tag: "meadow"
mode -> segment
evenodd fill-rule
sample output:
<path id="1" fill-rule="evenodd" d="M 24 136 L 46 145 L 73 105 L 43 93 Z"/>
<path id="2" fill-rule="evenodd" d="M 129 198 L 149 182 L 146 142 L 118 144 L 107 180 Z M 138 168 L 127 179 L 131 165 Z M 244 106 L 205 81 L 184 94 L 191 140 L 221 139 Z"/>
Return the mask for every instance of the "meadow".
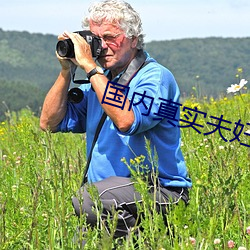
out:
<path id="1" fill-rule="evenodd" d="M 113 240 L 112 233 L 115 227 L 115 222 L 108 221 L 111 232 L 110 236 L 103 228 L 100 221 L 98 230 L 89 228 L 86 234 L 87 243 L 85 249 L 154 249 L 152 250 L 187 249 L 250 249 L 250 118 L 250 95 L 246 93 L 227 94 L 219 99 L 193 97 L 184 101 L 181 109 L 182 123 L 182 146 L 183 152 L 193 184 L 190 194 L 190 203 L 186 208 L 181 204 L 170 209 L 167 216 L 168 226 L 164 225 L 162 215 L 157 214 L 154 209 L 154 203 L 147 195 L 146 184 L 140 181 L 140 175 L 133 173 L 134 177 L 139 180 L 138 190 L 143 194 L 144 202 L 138 208 L 144 215 L 141 224 L 141 229 L 138 234 L 132 233 L 125 239 Z M 17 113 L 7 112 L 5 121 L 0 123 L 0 249 L 12 250 L 29 249 L 81 249 L 78 243 L 76 228 L 85 224 L 84 215 L 79 221 L 75 216 L 71 202 L 71 198 L 79 188 L 82 180 L 82 175 L 86 161 L 85 154 L 85 139 L 83 134 L 53 134 L 40 131 L 39 126 L 39 118 L 33 115 L 32 111 L 27 108 Z M 126 164 L 133 166 L 143 166 L 143 156 L 139 156 Z M 96 197 L 97 214 L 101 208 Z M 196 125 L 190 124 L 195 119 Z"/>

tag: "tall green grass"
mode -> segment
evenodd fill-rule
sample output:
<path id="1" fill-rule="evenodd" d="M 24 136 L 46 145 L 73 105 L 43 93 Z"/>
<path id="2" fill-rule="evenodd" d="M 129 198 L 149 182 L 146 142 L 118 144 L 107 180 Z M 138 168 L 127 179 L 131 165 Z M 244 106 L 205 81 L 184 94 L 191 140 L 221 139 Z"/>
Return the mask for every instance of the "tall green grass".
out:
<path id="1" fill-rule="evenodd" d="M 250 127 L 246 125 L 250 120 L 249 107 L 250 97 L 247 93 L 243 95 L 227 98 L 204 100 L 188 99 L 182 105 L 208 113 L 205 119 L 200 113 L 196 121 L 205 127 L 199 128 L 201 135 L 192 128 L 182 128 L 182 148 L 193 183 L 193 187 L 190 191 L 190 204 L 186 207 L 181 204 L 170 209 L 167 217 L 168 225 L 164 225 L 162 215 L 156 213 L 154 203 L 147 194 L 147 187 L 142 180 L 137 188 L 143 195 L 143 203 L 139 205 L 139 209 L 144 215 L 139 228 L 136 227 L 126 239 L 113 240 L 112 234 L 115 229 L 116 221 L 107 220 L 112 235 L 107 234 L 100 220 L 98 229 L 89 229 L 85 234 L 87 240 L 86 249 L 140 249 L 228 249 L 228 240 L 234 241 L 235 249 L 243 246 L 250 250 L 250 236 L 246 230 L 250 223 L 250 147 L 240 145 L 240 142 L 250 145 L 250 137 L 244 134 Z M 29 109 L 17 113 L 6 113 L 6 120 L 0 124 L 0 249 L 80 249 L 79 240 L 82 234 L 77 233 L 76 227 L 86 226 L 84 216 L 79 220 L 75 217 L 71 202 L 71 198 L 79 188 L 85 164 L 85 142 L 84 135 L 78 134 L 51 134 L 40 131 L 38 118 L 33 115 Z M 211 116 L 220 117 L 220 115 L 233 124 L 222 123 L 232 131 L 222 130 L 223 135 L 228 141 L 224 141 L 217 131 L 209 135 L 203 134 L 216 128 L 206 123 L 217 123 Z M 236 140 L 229 142 L 234 136 L 233 131 L 238 120 L 245 125 L 240 137 L 240 141 Z M 126 164 L 135 167 L 143 165 L 143 157 L 139 157 Z M 96 208 L 100 212 L 101 206 L 95 194 Z M 135 171 L 134 177 L 141 180 Z"/>

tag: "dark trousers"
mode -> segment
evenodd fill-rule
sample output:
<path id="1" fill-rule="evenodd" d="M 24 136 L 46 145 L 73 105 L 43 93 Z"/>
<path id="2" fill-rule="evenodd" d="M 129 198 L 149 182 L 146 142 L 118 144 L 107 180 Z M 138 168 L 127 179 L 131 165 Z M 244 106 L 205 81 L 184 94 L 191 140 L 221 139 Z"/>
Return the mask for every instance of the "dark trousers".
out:
<path id="1" fill-rule="evenodd" d="M 117 226 L 114 237 L 121 237 L 127 235 L 137 222 L 137 210 L 136 203 L 143 202 L 140 193 L 135 190 L 134 183 L 130 178 L 128 178 L 113 176 L 101 181 L 93 183 L 93 184 L 97 189 L 103 210 L 100 215 L 100 219 L 104 221 L 109 217 L 111 220 L 113 211 L 118 211 L 118 217 Z M 188 188 L 183 188 L 169 187 L 165 188 L 160 185 L 156 185 L 157 188 L 156 193 L 156 206 L 158 211 L 165 212 L 170 204 L 177 203 L 182 200 L 187 204 L 188 202 Z M 86 214 L 87 218 L 87 223 L 93 226 L 96 226 L 97 220 L 97 216 L 93 208 L 95 204 L 92 200 L 86 186 L 83 186 L 80 191 L 80 196 L 83 202 L 79 202 L 79 200 L 76 196 L 72 200 L 76 215 Z M 149 189 L 152 194 L 152 199 L 155 192 L 153 183 L 149 180 Z"/>

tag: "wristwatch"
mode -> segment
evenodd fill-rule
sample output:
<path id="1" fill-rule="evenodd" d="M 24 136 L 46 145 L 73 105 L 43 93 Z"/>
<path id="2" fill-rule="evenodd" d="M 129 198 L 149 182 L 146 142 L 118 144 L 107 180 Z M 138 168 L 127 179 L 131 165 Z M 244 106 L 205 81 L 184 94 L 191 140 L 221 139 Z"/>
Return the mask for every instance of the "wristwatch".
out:
<path id="1" fill-rule="evenodd" d="M 88 73 L 87 72 L 87 77 L 90 81 L 90 79 L 93 75 L 98 74 L 104 75 L 104 72 L 102 68 L 98 66 L 97 66 L 93 69 Z"/>

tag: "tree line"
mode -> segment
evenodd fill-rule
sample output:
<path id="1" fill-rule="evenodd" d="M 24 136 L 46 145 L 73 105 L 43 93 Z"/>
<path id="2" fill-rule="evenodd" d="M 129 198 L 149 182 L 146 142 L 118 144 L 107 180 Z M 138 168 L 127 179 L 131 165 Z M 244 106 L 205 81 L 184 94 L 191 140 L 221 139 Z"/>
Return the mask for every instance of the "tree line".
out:
<path id="1" fill-rule="evenodd" d="M 153 41 L 145 44 L 145 50 L 160 63 L 167 67 L 174 75 L 179 85 L 183 98 L 188 97 L 193 94 L 198 97 L 207 96 L 212 96 L 216 98 L 226 94 L 226 88 L 232 84 L 237 83 L 240 78 L 250 79 L 250 38 L 227 38 L 211 37 L 200 39 L 196 38 L 160 41 Z M 54 35 L 13 31 L 5 31 L 0 28 L 0 96 L 1 100 L 0 109 L 0 120 L 4 119 L 5 113 L 8 109 L 11 111 L 16 111 L 29 106 L 38 116 L 44 98 L 46 93 L 55 80 L 60 69 L 60 65 L 57 61 L 55 54 L 55 47 L 58 39 Z M 241 67 L 241 75 L 237 75 Z"/>

